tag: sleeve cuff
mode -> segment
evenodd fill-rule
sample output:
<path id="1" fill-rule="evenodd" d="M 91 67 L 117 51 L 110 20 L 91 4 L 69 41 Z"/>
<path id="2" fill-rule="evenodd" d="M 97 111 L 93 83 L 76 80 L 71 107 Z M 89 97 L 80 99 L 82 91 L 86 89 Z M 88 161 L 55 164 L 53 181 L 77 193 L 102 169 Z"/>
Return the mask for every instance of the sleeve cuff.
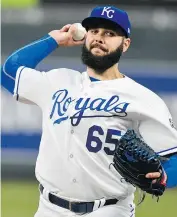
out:
<path id="1" fill-rule="evenodd" d="M 177 152 L 177 146 L 175 146 L 175 147 L 164 150 L 163 150 L 159 152 L 156 153 L 158 154 L 160 154 L 158 155 L 163 156 Z"/>
<path id="2" fill-rule="evenodd" d="M 18 68 L 16 76 L 15 85 L 14 91 L 14 95 L 13 95 L 16 100 L 18 101 L 19 97 L 19 83 L 21 75 L 22 72 L 25 67 L 26 66 L 22 66 Z"/>

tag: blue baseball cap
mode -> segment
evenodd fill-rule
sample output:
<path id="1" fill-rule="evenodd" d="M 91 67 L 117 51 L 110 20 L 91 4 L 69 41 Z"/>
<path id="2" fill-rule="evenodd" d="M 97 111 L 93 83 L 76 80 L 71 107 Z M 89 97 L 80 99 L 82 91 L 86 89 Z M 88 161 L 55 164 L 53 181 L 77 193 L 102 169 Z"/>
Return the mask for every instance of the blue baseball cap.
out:
<path id="1" fill-rule="evenodd" d="M 127 37 L 131 36 L 130 35 L 131 30 L 131 26 L 127 12 L 118 8 L 111 6 L 100 6 L 102 7 L 97 7 L 92 10 L 90 16 L 86 18 L 82 21 L 82 26 L 86 28 L 87 30 L 95 26 L 95 24 L 99 26 L 99 24 L 105 23 L 109 26 L 111 26 L 117 28 L 121 28 L 124 32 Z"/>

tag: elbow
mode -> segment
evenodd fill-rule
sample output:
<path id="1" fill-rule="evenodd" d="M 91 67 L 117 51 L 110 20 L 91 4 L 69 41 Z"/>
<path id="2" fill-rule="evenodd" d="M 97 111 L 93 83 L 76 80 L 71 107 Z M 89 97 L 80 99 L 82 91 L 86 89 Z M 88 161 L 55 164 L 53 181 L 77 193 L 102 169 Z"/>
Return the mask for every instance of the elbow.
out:
<path id="1" fill-rule="evenodd" d="M 14 54 L 15 55 L 11 55 L 10 58 L 9 56 L 3 66 L 3 70 L 2 68 L 4 74 L 9 77 L 15 80 L 17 70 L 20 66 L 20 64 L 18 64 L 18 55 Z"/>
<path id="2" fill-rule="evenodd" d="M 12 55 L 10 56 L 9 56 L 1 68 L 1 86 L 3 87 L 11 93 L 13 94 L 13 90 L 14 90 L 16 74 L 17 70 L 20 66 L 18 63 L 18 56 L 16 55 Z"/>

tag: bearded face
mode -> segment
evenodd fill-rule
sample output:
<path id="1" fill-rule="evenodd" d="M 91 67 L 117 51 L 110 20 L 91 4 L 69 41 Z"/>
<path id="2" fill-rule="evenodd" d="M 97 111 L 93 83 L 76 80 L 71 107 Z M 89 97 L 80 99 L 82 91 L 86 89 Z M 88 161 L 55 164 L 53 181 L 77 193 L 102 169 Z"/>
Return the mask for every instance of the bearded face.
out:
<path id="1" fill-rule="evenodd" d="M 114 65 L 119 62 L 121 56 L 123 51 L 123 42 L 122 42 L 119 47 L 118 46 L 115 50 L 108 53 L 108 51 L 105 47 L 98 43 L 95 43 L 89 47 L 91 48 L 89 50 L 86 45 L 85 43 L 82 48 L 82 53 L 81 58 L 83 63 L 87 66 L 93 69 L 96 73 L 101 74 L 105 73 L 103 72 L 105 71 Z M 104 51 L 102 53 L 98 51 L 100 50 Z M 94 53 L 93 51 L 94 49 Z"/>

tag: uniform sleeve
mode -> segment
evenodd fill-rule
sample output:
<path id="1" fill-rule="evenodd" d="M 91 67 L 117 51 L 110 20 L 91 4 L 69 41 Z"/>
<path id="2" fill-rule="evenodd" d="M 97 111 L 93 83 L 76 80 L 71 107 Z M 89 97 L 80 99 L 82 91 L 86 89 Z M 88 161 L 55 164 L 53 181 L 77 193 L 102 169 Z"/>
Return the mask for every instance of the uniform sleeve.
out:
<path id="1" fill-rule="evenodd" d="M 20 81 L 19 77 L 21 77 L 21 73 L 22 71 L 21 66 L 25 66 L 27 68 L 35 69 L 35 68 L 39 62 L 40 62 L 45 58 L 53 51 L 58 47 L 57 43 L 51 36 L 47 35 L 46 36 L 23 47 L 14 52 L 7 58 L 5 62 L 1 68 L 1 78 L 2 76 L 1 82 L 2 86 L 6 88 L 9 92 L 13 94 L 13 93 L 17 71 L 20 68 L 19 72 L 20 76 L 18 76 L 18 81 Z M 23 72 L 25 71 L 24 69 Z"/>
<path id="2" fill-rule="evenodd" d="M 171 114 L 170 113 L 167 107 L 164 102 L 160 99 L 156 98 L 155 100 L 152 100 L 151 104 L 145 108 L 143 109 L 146 111 L 141 114 L 140 113 L 139 132 L 140 134 L 148 145 L 152 147 L 159 155 L 164 156 L 172 153 L 176 153 L 177 151 L 177 132 L 176 128 L 173 123 Z"/>
<path id="3" fill-rule="evenodd" d="M 22 66 L 18 68 L 15 81 L 14 96 L 16 100 L 25 103 L 36 104 L 41 107 L 44 102 L 46 95 L 47 84 L 46 79 L 46 74 L 45 72 L 41 72 L 34 69 L 28 68 L 24 66 Z"/>
<path id="4" fill-rule="evenodd" d="M 163 167 L 166 173 L 168 178 L 167 181 L 167 188 L 170 188 L 177 187 L 177 155 L 173 155 L 175 156 L 171 156 L 168 161 L 162 162 Z"/>

